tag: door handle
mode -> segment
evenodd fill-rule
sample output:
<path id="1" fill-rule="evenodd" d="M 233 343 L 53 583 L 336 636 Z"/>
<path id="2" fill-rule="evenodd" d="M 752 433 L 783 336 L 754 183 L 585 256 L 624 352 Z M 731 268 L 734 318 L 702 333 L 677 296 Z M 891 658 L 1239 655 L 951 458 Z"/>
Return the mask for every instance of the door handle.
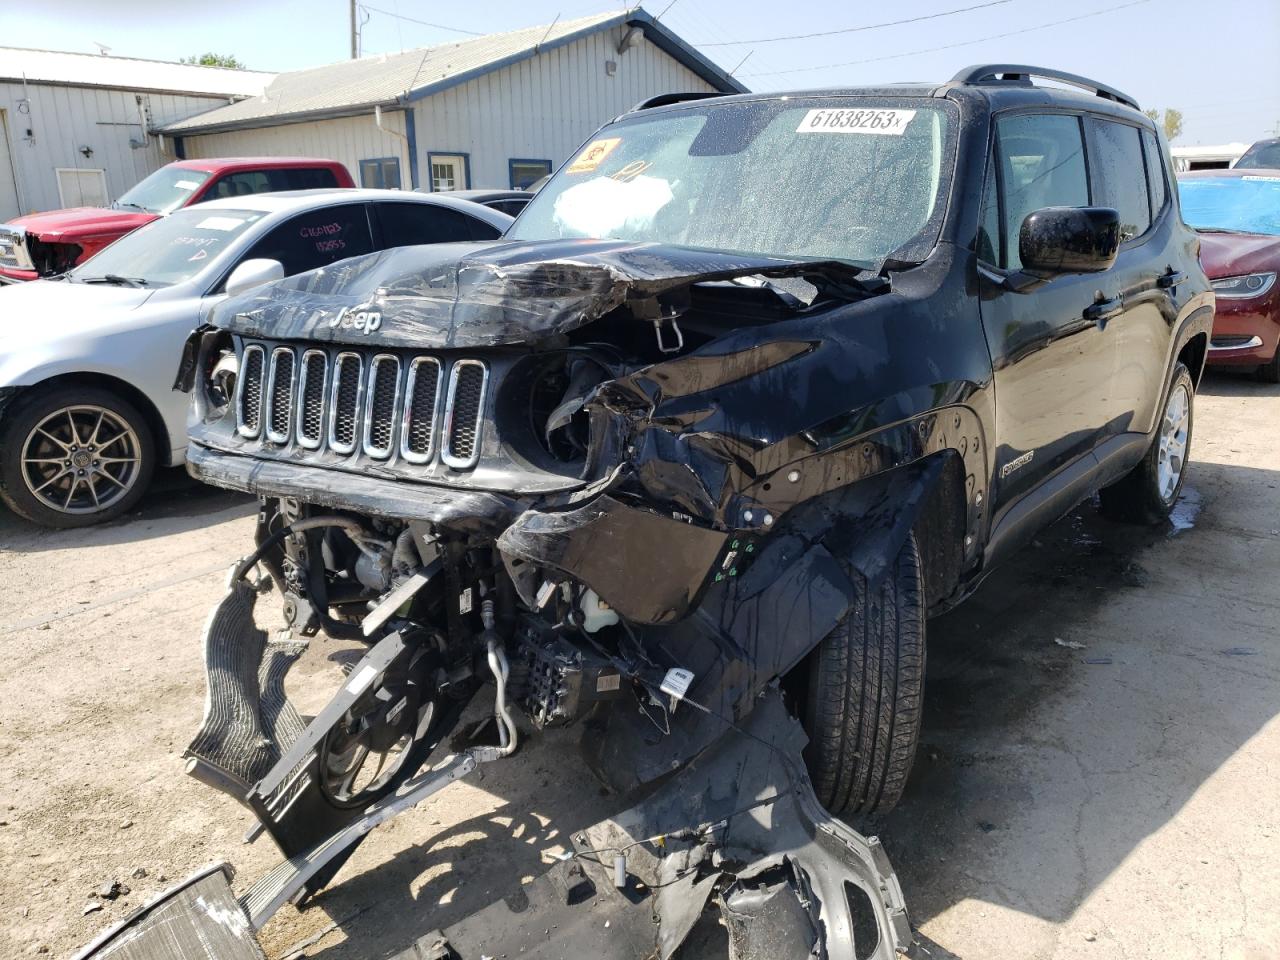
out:
<path id="1" fill-rule="evenodd" d="M 1168 289 L 1173 288 L 1187 280 L 1187 273 L 1170 268 L 1166 273 L 1157 278 L 1157 287 L 1161 289 Z"/>
<path id="2" fill-rule="evenodd" d="M 1123 313 L 1123 301 L 1120 296 L 1108 299 L 1100 299 L 1090 306 L 1084 309 L 1083 314 L 1085 319 L 1096 323 L 1100 329 L 1105 329 L 1106 322 Z"/>

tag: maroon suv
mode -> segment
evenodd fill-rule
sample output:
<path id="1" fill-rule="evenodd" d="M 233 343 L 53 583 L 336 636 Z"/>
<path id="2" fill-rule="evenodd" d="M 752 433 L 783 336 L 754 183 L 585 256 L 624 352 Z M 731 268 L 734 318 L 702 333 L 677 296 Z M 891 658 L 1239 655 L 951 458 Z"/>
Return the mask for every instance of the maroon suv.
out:
<path id="1" fill-rule="evenodd" d="M 210 200 L 274 191 L 355 186 L 350 174 L 340 162 L 321 159 L 283 157 L 182 160 L 166 165 L 134 186 L 108 208 L 84 207 L 30 214 L 0 225 L 0 283 L 13 283 L 64 272 L 130 232 L 179 208 Z"/>

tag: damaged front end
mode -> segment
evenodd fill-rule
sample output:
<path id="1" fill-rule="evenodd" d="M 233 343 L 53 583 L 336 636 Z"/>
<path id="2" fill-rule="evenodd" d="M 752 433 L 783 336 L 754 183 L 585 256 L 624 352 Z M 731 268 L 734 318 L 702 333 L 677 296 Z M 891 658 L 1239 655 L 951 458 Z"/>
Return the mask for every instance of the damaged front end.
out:
<path id="1" fill-rule="evenodd" d="M 188 460 L 193 476 L 261 497 L 256 549 L 238 566 L 205 634 L 210 693 L 203 727 L 187 751 L 189 773 L 247 803 L 289 860 L 238 900 L 254 930 L 282 905 L 323 888 L 368 829 L 474 769 L 514 754 L 524 729 L 582 723 L 584 763 L 632 807 L 574 837 L 574 853 L 523 894 L 537 910 L 498 903 L 407 956 L 560 955 L 608 918 L 616 936 L 591 955 L 671 958 L 711 914 L 719 957 L 890 957 L 911 943 L 900 891 L 880 847 L 826 814 L 815 799 L 802 757 L 806 737 L 788 709 L 796 669 L 858 602 L 854 578 L 878 578 L 920 519 L 935 513 L 968 525 L 961 486 L 979 476 L 978 426 L 960 398 L 878 393 L 874 314 L 895 297 L 883 279 L 838 262 L 798 261 L 604 241 L 554 241 L 388 251 L 277 283 L 232 304 L 190 340 L 181 379 L 196 397 Z M 306 723 L 284 696 L 284 675 L 318 632 L 368 646 L 329 705 Z M 271 639 L 254 624 L 254 603 L 273 586 L 281 594 L 287 631 Z M 489 685 L 495 701 L 485 724 L 455 731 L 467 702 Z M 564 942 L 542 944 L 549 912 Z M 964 556 L 940 556 L 934 569 L 958 569 Z"/>

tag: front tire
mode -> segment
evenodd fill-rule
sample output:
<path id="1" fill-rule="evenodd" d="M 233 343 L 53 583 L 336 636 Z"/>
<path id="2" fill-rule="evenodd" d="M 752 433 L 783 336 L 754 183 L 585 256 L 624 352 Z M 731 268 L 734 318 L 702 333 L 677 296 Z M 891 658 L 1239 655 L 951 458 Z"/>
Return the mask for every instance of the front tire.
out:
<path id="1" fill-rule="evenodd" d="M 155 465 L 154 439 L 144 416 L 132 403 L 107 390 L 91 386 L 59 385 L 22 394 L 8 410 L 0 430 L 0 498 L 12 511 L 30 521 L 47 527 L 66 528 L 84 527 L 115 518 L 134 507 L 149 484 Z"/>
<path id="2" fill-rule="evenodd" d="M 857 571 L 849 571 L 857 593 L 845 618 L 810 655 L 803 722 L 811 741 L 804 752 L 817 798 L 830 812 L 857 814 L 885 812 L 898 803 L 915 756 L 921 722 L 925 667 L 925 617 L 920 559 L 915 539 L 910 535 L 874 593 Z"/>
<path id="3" fill-rule="evenodd" d="M 1195 391 L 1190 373 L 1185 365 L 1179 362 L 1175 366 L 1158 428 L 1149 449 L 1137 466 L 1114 484 L 1100 491 L 1101 510 L 1112 519 L 1128 523 L 1153 524 L 1167 519 L 1180 494 L 1186 474 L 1187 461 L 1191 440 Z"/>

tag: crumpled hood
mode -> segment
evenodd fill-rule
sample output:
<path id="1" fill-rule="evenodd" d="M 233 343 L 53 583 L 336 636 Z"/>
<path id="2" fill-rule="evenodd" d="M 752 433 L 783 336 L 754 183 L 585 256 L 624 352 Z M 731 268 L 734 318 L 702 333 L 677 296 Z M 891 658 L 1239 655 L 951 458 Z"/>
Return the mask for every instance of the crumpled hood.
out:
<path id="1" fill-rule="evenodd" d="M 260 287 L 219 307 L 213 318 L 214 325 L 249 336 L 429 348 L 467 348 L 533 342 L 580 327 L 627 303 L 652 302 L 644 316 L 658 319 L 656 298 L 693 283 L 751 275 L 824 277 L 848 285 L 857 270 L 841 262 L 800 260 L 612 240 L 543 240 L 537 241 L 444 244 L 393 249 L 353 259 Z"/>
<path id="2" fill-rule="evenodd" d="M 73 242 L 79 238 L 98 236 L 105 234 L 123 235 L 157 219 L 157 215 L 145 212 L 116 210 L 106 208 L 80 207 L 27 215 L 8 221 L 8 225 L 21 228 L 29 234 L 47 241 L 62 241 Z"/>

